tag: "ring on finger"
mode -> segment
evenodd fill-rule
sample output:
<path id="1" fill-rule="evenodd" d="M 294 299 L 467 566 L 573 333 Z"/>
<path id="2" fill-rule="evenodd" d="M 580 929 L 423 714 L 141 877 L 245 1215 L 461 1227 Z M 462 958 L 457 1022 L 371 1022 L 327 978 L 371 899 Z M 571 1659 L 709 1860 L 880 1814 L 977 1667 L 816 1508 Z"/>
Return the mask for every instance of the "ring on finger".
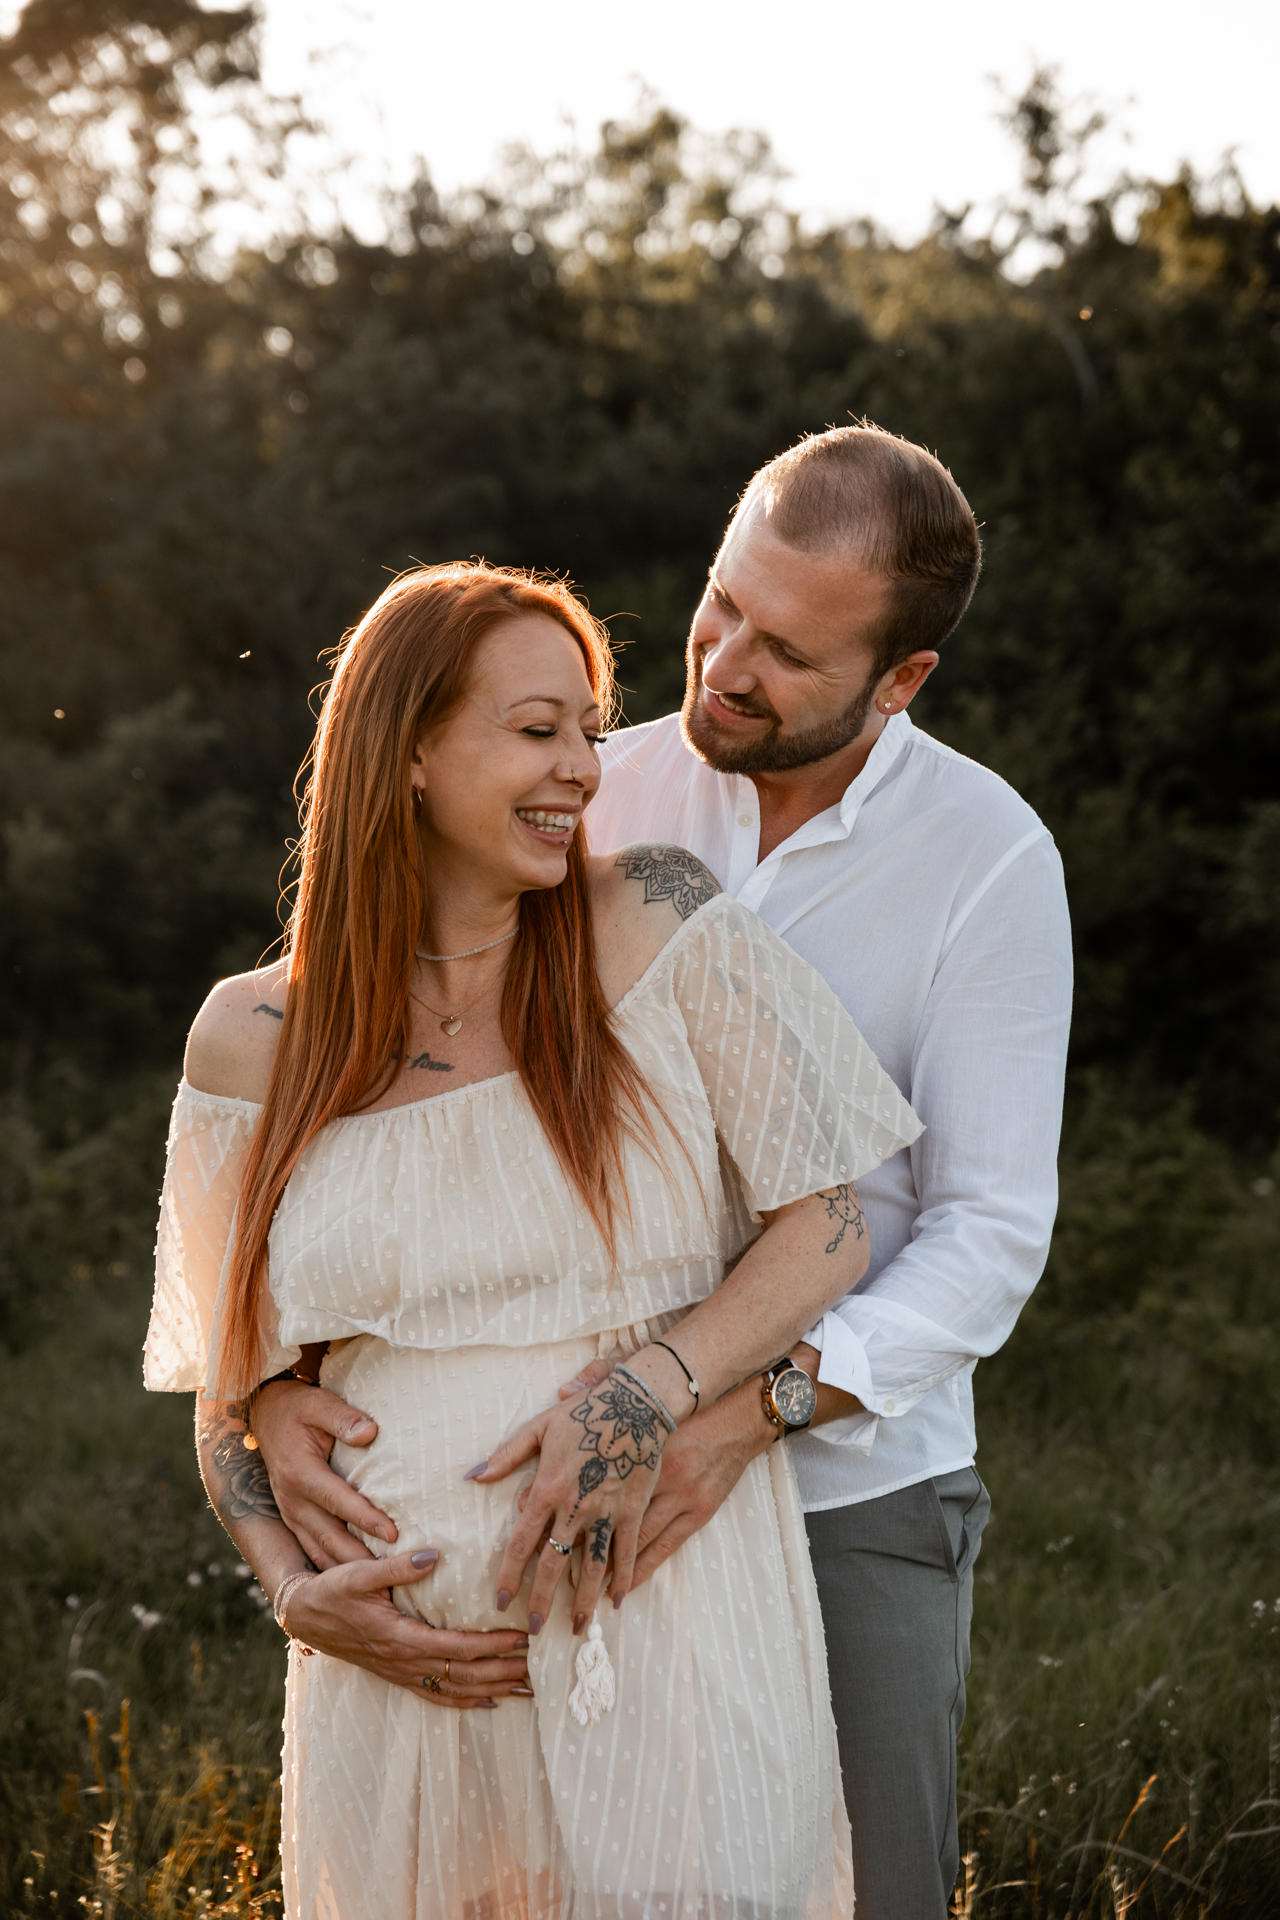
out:
<path id="1" fill-rule="evenodd" d="M 446 1658 L 444 1664 L 444 1671 L 443 1680 L 445 1684 L 449 1684 L 451 1667 L 451 1658 Z"/>
<path id="2" fill-rule="evenodd" d="M 421 1677 L 421 1685 L 432 1693 L 441 1693 L 444 1685 L 438 1676 L 428 1674 Z"/>
<path id="3" fill-rule="evenodd" d="M 556 1552 L 562 1556 L 569 1556 L 572 1552 L 572 1544 L 566 1545 L 559 1542 L 553 1537 L 549 1537 L 548 1543 Z"/>

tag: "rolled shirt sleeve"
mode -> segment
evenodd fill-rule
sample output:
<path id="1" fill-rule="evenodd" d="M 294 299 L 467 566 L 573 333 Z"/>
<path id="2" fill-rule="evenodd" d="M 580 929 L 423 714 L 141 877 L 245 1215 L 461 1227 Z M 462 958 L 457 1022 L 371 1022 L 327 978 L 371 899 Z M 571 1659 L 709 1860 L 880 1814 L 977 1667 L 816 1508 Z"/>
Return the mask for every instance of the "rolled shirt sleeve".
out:
<path id="1" fill-rule="evenodd" d="M 935 1386 L 1004 1343 L 1044 1267 L 1057 1203 L 1056 1163 L 1072 988 L 1070 928 L 1061 863 L 1051 838 L 1043 831 L 1008 856 L 964 908 L 939 960 L 913 1053 L 910 1098 L 926 1129 L 908 1150 L 920 1210 L 903 1251 L 829 1313 L 807 1338 L 821 1353 L 818 1379 L 856 1396 L 863 1410 L 811 1430 L 814 1439 L 871 1452 L 880 1420 L 905 1416 Z"/>

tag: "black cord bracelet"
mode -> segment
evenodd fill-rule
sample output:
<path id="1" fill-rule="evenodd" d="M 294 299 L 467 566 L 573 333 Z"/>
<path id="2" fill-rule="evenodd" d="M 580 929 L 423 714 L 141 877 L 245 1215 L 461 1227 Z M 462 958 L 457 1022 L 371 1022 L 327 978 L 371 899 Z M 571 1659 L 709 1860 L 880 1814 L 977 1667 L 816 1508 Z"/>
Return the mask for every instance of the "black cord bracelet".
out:
<path id="1" fill-rule="evenodd" d="M 676 1360 L 686 1378 L 689 1388 L 695 1399 L 695 1411 L 700 1405 L 700 1390 L 697 1382 L 692 1374 L 680 1357 L 665 1341 L 657 1340 L 650 1343 L 664 1349 Z"/>

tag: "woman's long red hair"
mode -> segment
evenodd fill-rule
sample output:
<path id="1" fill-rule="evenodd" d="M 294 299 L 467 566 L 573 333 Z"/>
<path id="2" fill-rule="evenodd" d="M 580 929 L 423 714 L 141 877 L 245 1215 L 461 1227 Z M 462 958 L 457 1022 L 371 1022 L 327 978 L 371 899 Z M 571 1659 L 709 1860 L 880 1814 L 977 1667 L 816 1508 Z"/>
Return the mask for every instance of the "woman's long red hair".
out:
<path id="1" fill-rule="evenodd" d="M 411 755 L 426 729 L 447 719 L 465 694 L 479 646 L 499 621 L 531 611 L 559 622 L 581 648 L 591 688 L 607 725 L 614 705 L 613 663 L 606 634 L 566 586 L 482 563 L 424 568 L 398 577 L 343 643 L 321 713 L 303 802 L 299 889 L 285 940 L 290 979 L 283 1022 L 263 1108 L 246 1157 L 217 1367 L 221 1397 L 240 1397 L 258 1385 L 262 1354 L 261 1319 L 271 1221 L 302 1152 L 328 1121 L 357 1112 L 391 1085 L 408 1042 L 410 979 L 431 877 L 423 871 L 410 778 Z M 565 1172 L 613 1251 L 614 1207 L 624 1135 L 633 1129 L 652 1140 L 643 1075 L 617 1037 L 598 977 L 583 841 L 573 839 L 564 883 L 520 898 L 521 936 L 509 962 L 501 1009 L 502 1032 L 528 1097 Z"/>

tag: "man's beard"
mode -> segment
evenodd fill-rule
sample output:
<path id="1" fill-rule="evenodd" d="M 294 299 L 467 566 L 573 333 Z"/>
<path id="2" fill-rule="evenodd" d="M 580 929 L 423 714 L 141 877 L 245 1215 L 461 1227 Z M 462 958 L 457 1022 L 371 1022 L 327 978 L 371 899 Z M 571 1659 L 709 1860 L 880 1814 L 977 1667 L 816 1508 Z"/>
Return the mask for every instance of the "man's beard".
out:
<path id="1" fill-rule="evenodd" d="M 748 703 L 753 714 L 772 723 L 765 732 L 745 739 L 719 726 L 708 713 L 703 701 L 700 668 L 691 650 L 685 700 L 681 716 L 682 733 L 689 747 L 716 772 L 746 776 L 782 773 L 821 761 L 849 746 L 862 732 L 871 707 L 877 676 L 873 673 L 848 706 L 829 720 L 799 732 L 787 733 L 774 710 L 758 700 Z"/>

